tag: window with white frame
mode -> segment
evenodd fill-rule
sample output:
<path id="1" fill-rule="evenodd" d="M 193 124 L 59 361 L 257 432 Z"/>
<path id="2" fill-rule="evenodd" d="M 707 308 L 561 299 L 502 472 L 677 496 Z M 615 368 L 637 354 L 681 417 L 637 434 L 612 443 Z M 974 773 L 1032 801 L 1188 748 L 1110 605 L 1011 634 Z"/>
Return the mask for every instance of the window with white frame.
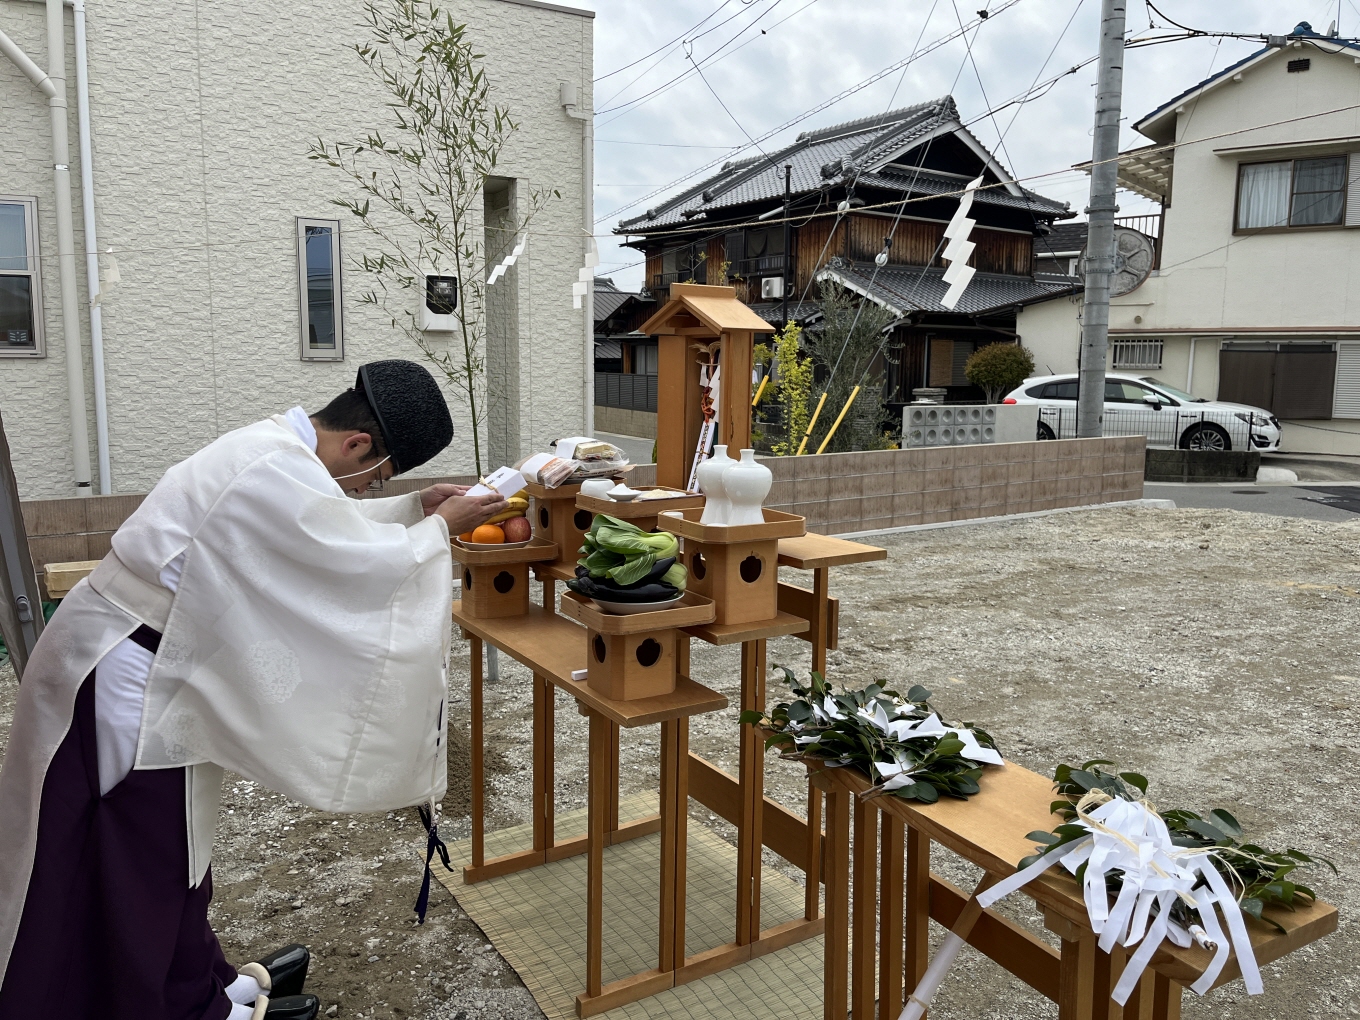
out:
<path id="1" fill-rule="evenodd" d="M 343 360 L 343 332 L 339 234 L 341 225 L 338 220 L 315 219 L 298 217 L 297 223 L 298 261 L 300 298 L 301 356 L 302 360 Z"/>
<path id="2" fill-rule="evenodd" d="M 1111 342 L 1114 369 L 1162 369 L 1163 340 L 1149 340 L 1127 341 L 1116 340 Z"/>
<path id="3" fill-rule="evenodd" d="M 1346 202 L 1348 157 L 1343 155 L 1318 158 L 1240 164 L 1235 229 L 1239 231 L 1342 225 Z"/>
<path id="4" fill-rule="evenodd" d="M 36 357 L 44 354 L 40 264 L 38 243 L 36 199 L 0 196 L 0 357 Z"/>

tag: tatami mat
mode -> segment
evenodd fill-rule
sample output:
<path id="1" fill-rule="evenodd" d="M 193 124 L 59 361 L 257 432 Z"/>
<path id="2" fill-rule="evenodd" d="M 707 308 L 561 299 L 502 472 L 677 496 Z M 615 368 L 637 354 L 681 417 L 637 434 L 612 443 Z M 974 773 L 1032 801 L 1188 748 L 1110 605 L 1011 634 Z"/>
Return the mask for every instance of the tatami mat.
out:
<path id="1" fill-rule="evenodd" d="M 519 975 L 546 1015 L 554 1020 L 575 1017 L 575 996 L 584 989 L 586 921 L 586 855 L 467 886 L 462 883 L 461 867 L 470 861 L 470 840 L 448 845 L 456 873 L 436 869 L 441 881 Z M 818 937 L 609 1012 L 608 1018 L 748 1020 L 822 1016 L 823 940 Z M 655 834 L 605 849 L 603 977 L 606 983 L 656 966 L 659 886 L 659 836 Z M 690 955 L 732 941 L 735 927 L 735 848 L 692 819 L 688 828 L 686 952 Z M 767 928 L 802 916 L 804 888 L 767 867 L 762 880 L 762 925 Z M 487 834 L 487 858 L 531 846 L 531 828 L 526 825 Z M 656 796 L 628 798 L 619 805 L 624 822 L 656 812 Z M 558 840 L 586 832 L 585 810 L 557 817 Z"/>

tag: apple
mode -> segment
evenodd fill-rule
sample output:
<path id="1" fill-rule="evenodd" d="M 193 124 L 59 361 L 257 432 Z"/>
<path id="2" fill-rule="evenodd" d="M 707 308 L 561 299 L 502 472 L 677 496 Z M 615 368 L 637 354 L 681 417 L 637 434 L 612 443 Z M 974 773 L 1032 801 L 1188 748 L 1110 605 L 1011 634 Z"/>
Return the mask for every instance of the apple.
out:
<path id="1" fill-rule="evenodd" d="M 525 516 L 510 518 L 500 523 L 505 535 L 506 542 L 520 542 L 530 540 L 532 533 L 532 526 Z"/>

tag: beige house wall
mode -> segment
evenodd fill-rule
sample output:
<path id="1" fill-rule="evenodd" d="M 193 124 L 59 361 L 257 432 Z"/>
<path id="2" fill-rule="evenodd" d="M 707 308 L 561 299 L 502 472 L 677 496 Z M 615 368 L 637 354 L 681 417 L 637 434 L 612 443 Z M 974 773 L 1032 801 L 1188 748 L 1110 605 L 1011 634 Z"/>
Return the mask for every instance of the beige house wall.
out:
<path id="1" fill-rule="evenodd" d="M 358 300 L 369 282 L 351 259 L 374 246 L 331 201 L 353 192 L 336 173 L 305 156 L 310 140 L 350 138 L 391 123 L 383 98 L 350 46 L 366 37 L 355 0 L 235 0 L 214 4 L 183 0 L 148 0 L 136 3 L 90 2 L 87 13 L 95 201 L 100 249 L 113 249 L 122 280 L 103 303 L 112 486 L 115 492 L 145 492 L 166 468 L 229 430 L 298 404 L 313 411 L 350 384 L 363 361 L 421 355 L 383 313 Z M 571 286 L 583 261 L 582 125 L 560 106 L 560 83 L 575 83 L 583 110 L 592 107 L 592 17 L 522 0 L 451 0 L 442 6 L 468 29 L 485 63 L 495 102 L 509 106 L 518 125 L 497 171 L 519 187 L 560 192 L 536 221 L 516 278 L 503 281 L 515 306 L 520 357 L 498 359 L 517 375 L 500 386 L 518 403 L 498 420 L 498 447 L 527 450 L 584 428 L 586 365 L 583 310 L 572 309 Z M 38 198 L 47 355 L 37 359 L 0 358 L 0 395 L 21 492 L 27 498 L 74 494 L 69 408 L 59 300 L 50 135 L 45 100 L 9 61 L 0 59 L 0 107 L 6 142 L 0 153 L 0 193 Z M 342 220 L 344 361 L 301 361 L 295 218 L 300 216 Z M 0 26 L 40 65 L 47 65 L 44 6 L 27 0 L 0 0 Z M 471 470 L 470 422 L 464 402 L 449 390 L 457 435 L 451 448 L 421 471 L 456 475 Z M 68 12 L 67 59 L 77 248 L 82 248 L 72 31 Z M 81 322 L 91 463 L 96 462 L 88 320 Z M 88 308 L 83 258 L 78 269 L 81 307 Z"/>
<path id="2" fill-rule="evenodd" d="M 1182 106 L 1174 119 L 1175 160 L 1173 190 L 1163 229 L 1161 268 L 1134 291 L 1111 301 L 1111 339 L 1163 339 L 1163 369 L 1145 373 L 1185 389 L 1194 339 L 1193 394 L 1209 399 L 1218 398 L 1218 351 L 1224 340 L 1327 341 L 1360 336 L 1360 228 L 1348 227 L 1239 234 L 1233 232 L 1239 163 L 1360 151 L 1360 67 L 1351 53 L 1330 54 L 1311 47 L 1287 47 Z M 1017 330 L 1034 354 L 1038 371 L 1047 362 L 1055 373 L 1076 371 L 1081 295 L 1027 306 L 1017 315 Z M 1282 449 L 1293 452 L 1338 452 L 1360 455 L 1359 422 L 1324 420 L 1286 425 Z M 1338 140 L 1302 152 L 1268 147 L 1325 139 Z M 1286 62 L 1304 56 L 1312 61 L 1308 72 L 1287 73 Z"/>

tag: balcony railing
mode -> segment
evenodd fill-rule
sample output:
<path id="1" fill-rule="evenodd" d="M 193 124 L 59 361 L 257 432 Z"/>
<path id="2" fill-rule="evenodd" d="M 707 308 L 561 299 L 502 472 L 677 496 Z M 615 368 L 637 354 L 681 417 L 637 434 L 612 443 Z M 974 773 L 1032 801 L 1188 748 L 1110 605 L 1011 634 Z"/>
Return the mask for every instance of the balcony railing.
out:
<path id="1" fill-rule="evenodd" d="M 738 260 L 729 265 L 728 270 L 729 277 L 748 277 L 778 275 L 792 267 L 793 260 L 783 254 L 776 254 Z"/>
<path id="2" fill-rule="evenodd" d="M 595 404 L 599 406 L 650 412 L 656 413 L 657 408 L 657 376 L 625 373 L 601 372 L 595 373 Z"/>

